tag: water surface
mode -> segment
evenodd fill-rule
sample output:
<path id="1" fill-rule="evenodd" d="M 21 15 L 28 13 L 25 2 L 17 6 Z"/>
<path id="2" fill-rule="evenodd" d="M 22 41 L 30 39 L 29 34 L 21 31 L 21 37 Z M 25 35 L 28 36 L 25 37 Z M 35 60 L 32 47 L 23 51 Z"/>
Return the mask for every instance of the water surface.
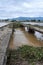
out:
<path id="1" fill-rule="evenodd" d="M 13 49 L 20 47 L 18 46 L 27 45 L 32 46 L 39 47 L 43 46 L 43 38 L 42 34 L 36 31 L 35 30 L 35 34 L 28 33 L 26 30 L 19 28 L 17 29 L 15 29 L 15 31 L 10 42 L 10 46 L 9 47 Z M 41 38 L 41 36 L 42 36 L 42 37 Z"/>

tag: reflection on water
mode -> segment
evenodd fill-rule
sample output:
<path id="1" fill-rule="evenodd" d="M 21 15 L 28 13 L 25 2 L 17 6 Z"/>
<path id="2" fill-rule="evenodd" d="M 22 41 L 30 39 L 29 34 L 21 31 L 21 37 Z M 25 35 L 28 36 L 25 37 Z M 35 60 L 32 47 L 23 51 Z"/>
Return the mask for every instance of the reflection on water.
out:
<path id="1" fill-rule="evenodd" d="M 15 31 L 13 35 L 13 38 L 10 42 L 10 48 L 15 48 L 13 49 L 20 47 L 18 46 L 27 45 L 31 45 L 28 43 L 30 43 L 25 36 L 24 31 L 23 31 L 19 28 L 17 29 L 15 29 Z"/>
<path id="2" fill-rule="evenodd" d="M 15 29 L 15 31 L 10 42 L 10 48 L 14 49 L 20 47 L 18 46 L 26 45 L 38 47 L 36 46 L 40 47 L 38 46 L 43 46 L 43 38 L 41 33 L 37 32 L 35 32 L 35 34 L 28 33 L 27 30 L 26 30 L 19 28 L 17 29 Z M 42 41 L 40 40 L 37 39 L 42 39 Z"/>
<path id="3" fill-rule="evenodd" d="M 35 35 L 38 40 L 43 40 L 43 34 L 39 33 L 40 32 L 35 31 Z"/>
<path id="4" fill-rule="evenodd" d="M 39 32 L 35 31 L 34 37 L 35 35 L 38 40 L 43 40 L 43 34 Z M 27 28 L 28 27 L 25 27 L 25 31 L 28 31 Z"/>

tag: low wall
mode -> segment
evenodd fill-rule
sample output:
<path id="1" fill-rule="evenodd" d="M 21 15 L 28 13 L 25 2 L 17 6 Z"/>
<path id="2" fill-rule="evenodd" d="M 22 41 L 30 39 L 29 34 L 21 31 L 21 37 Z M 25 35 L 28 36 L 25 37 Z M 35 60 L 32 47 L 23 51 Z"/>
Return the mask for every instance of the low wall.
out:
<path id="1" fill-rule="evenodd" d="M 6 54 L 9 43 L 10 37 L 12 34 L 12 30 L 8 30 L 8 32 L 1 37 L 0 38 L 0 65 L 6 65 L 7 55 L 8 54 Z"/>

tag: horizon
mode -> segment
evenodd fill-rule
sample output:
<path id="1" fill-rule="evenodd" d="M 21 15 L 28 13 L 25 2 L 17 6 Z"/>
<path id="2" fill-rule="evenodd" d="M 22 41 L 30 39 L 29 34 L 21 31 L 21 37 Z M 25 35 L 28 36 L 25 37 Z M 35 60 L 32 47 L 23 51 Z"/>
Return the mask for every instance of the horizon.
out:
<path id="1" fill-rule="evenodd" d="M 43 17 L 43 0 L 1 0 L 0 3 L 0 19 L 7 19 L 11 18 L 24 17 Z"/>
<path id="2" fill-rule="evenodd" d="M 22 18 L 43 18 L 43 17 L 14 17 L 16 18 L 12 17 L 14 18 L 1 18 L 0 20 L 11 19 Z"/>

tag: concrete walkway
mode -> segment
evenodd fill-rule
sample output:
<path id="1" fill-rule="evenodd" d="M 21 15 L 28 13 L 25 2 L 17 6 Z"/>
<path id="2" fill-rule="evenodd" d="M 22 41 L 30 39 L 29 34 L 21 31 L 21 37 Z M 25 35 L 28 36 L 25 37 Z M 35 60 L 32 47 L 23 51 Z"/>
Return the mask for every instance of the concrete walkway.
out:
<path id="1" fill-rule="evenodd" d="M 1 32 L 3 33 L 1 34 L 0 35 L 1 35 L 0 38 L 0 65 L 5 65 L 6 64 L 7 56 L 6 54 L 8 45 L 9 43 L 10 37 L 12 33 L 12 30 L 8 29 L 7 29 L 3 31 L 0 31 Z"/>

